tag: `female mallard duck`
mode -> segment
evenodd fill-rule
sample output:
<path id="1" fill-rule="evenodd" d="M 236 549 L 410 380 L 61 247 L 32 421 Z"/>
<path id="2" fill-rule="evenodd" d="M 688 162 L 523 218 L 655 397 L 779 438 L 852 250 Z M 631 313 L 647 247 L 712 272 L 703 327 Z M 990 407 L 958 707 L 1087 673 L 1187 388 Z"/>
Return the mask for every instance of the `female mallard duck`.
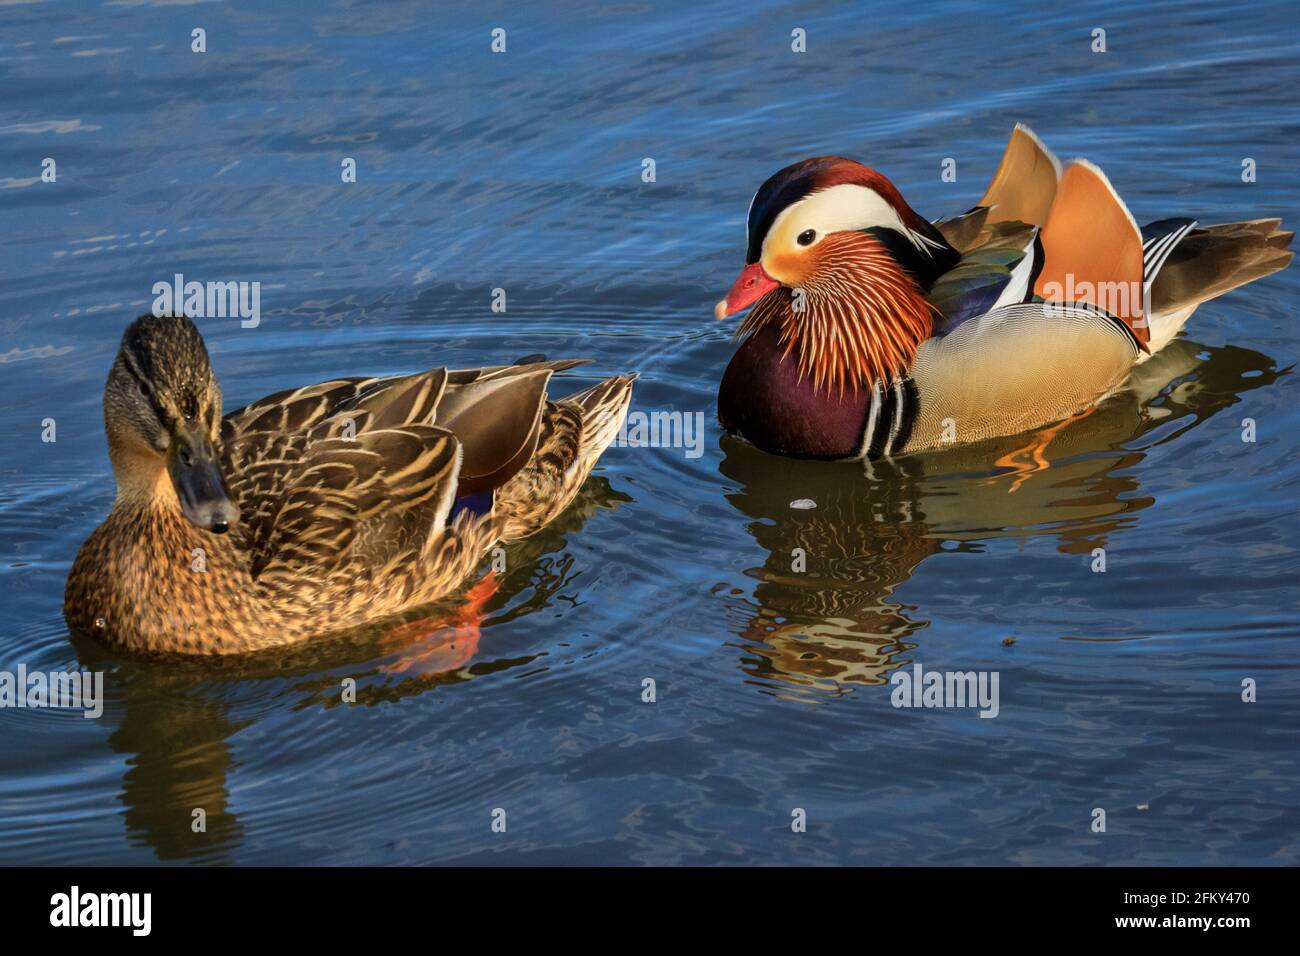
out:
<path id="1" fill-rule="evenodd" d="M 964 215 L 931 224 L 911 209 L 888 178 L 856 162 L 838 157 L 813 158 L 782 169 L 761 186 L 749 207 L 747 266 L 714 313 L 720 319 L 754 304 L 738 333 L 746 338 L 725 371 L 718 396 L 722 426 L 769 452 L 803 457 L 876 458 L 1020 432 L 1070 417 L 1092 406 L 1123 383 L 1132 368 L 1171 341 L 1198 304 L 1286 266 L 1291 236 L 1272 218 L 1199 228 L 1191 219 L 1163 219 L 1140 229 L 1099 168 L 1078 160 L 1064 168 L 1028 128 L 1017 125 L 991 185 L 977 207 Z"/>
<path id="2" fill-rule="evenodd" d="M 528 536 L 566 508 L 619 428 L 630 401 L 632 376 L 615 377 L 556 402 L 545 393 L 552 373 L 580 365 L 582 360 L 542 361 L 470 370 L 436 369 L 402 377 L 338 379 L 278 393 L 222 417 L 222 398 L 201 336 L 189 318 L 142 316 L 126 330 L 104 392 L 105 425 L 118 494 L 110 514 L 81 547 L 67 582 L 64 613 L 69 625 L 122 649 L 215 656 L 285 646 L 327 631 L 346 629 L 434 601 L 459 587 L 494 543 Z"/>

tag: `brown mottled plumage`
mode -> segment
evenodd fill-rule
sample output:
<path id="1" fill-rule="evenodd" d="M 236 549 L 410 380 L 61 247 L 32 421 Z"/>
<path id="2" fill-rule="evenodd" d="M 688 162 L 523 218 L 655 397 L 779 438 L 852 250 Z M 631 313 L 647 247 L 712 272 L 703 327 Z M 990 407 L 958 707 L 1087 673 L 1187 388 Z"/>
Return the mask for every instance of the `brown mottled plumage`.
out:
<path id="1" fill-rule="evenodd" d="M 270 396 L 221 418 L 221 396 L 199 333 L 188 318 L 144 316 L 128 328 L 105 390 L 105 423 L 119 495 L 109 516 L 82 545 L 67 582 L 64 613 L 70 625 L 120 649 L 153 653 L 232 654 L 279 647 L 356 626 L 437 600 L 464 583 L 491 545 L 535 533 L 568 505 L 615 434 L 630 402 L 632 376 L 620 376 L 553 403 L 545 392 L 552 373 L 581 364 L 575 360 L 453 371 L 438 369 L 403 377 L 338 379 Z M 457 496 L 490 494 L 491 506 L 450 515 Z"/>

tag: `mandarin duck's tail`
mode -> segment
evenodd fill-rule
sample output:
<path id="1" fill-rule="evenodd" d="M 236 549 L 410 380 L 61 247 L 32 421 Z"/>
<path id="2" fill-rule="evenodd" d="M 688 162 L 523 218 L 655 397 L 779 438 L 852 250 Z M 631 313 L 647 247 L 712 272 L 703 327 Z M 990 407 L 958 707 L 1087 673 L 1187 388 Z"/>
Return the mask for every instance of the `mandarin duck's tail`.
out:
<path id="1" fill-rule="evenodd" d="M 1040 248 L 1028 254 L 1027 274 L 1032 277 L 1032 292 L 1046 300 L 1080 298 L 1107 309 L 1129 328 L 1142 351 L 1141 361 L 1165 345 L 1176 335 L 1199 304 L 1284 268 L 1291 261 L 1293 232 L 1282 229 L 1280 219 L 1264 219 L 1200 227 L 1192 218 L 1159 219 L 1140 228 L 1099 167 L 1078 159 L 1064 166 L 1029 128 L 1016 125 L 997 171 L 979 204 L 968 213 L 938 225 L 951 244 L 967 253 L 998 237 L 997 224 L 1008 222 L 1037 226 Z M 1100 291 L 1125 293 L 1092 298 Z"/>
<path id="2" fill-rule="evenodd" d="M 1199 304 L 1284 268 L 1294 256 L 1288 248 L 1294 233 L 1280 229 L 1280 219 L 1266 219 L 1199 227 L 1193 219 L 1177 218 L 1153 222 L 1142 228 L 1145 305 L 1150 324 L 1150 350 L 1152 354 L 1173 339 Z"/>
<path id="3" fill-rule="evenodd" d="M 1207 226 L 1191 230 L 1169 252 L 1152 286 L 1150 296 L 1153 313 L 1169 313 L 1189 308 L 1280 270 L 1290 263 L 1294 255 L 1289 248 L 1295 233 L 1280 228 L 1281 219 L 1271 218 Z"/>

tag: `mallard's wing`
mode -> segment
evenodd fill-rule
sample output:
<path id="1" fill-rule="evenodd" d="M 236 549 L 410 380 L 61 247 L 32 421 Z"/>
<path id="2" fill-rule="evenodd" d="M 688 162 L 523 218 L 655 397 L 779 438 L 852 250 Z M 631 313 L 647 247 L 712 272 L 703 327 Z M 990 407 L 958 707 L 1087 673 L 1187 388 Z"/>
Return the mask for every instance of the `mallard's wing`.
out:
<path id="1" fill-rule="evenodd" d="M 278 509 L 290 474 L 315 443 L 329 438 L 352 437 L 383 428 L 430 423 L 446 379 L 446 370 L 438 369 L 413 375 L 387 378 L 344 378 L 276 393 L 226 415 L 222 424 L 222 462 L 227 485 L 238 507 L 245 540 L 251 543 L 265 540 L 269 523 Z"/>
<path id="2" fill-rule="evenodd" d="M 544 434 L 549 449 L 557 440 L 546 392 L 552 373 L 582 364 L 580 359 L 451 371 L 437 369 L 408 376 L 376 379 L 341 379 L 274 395 L 229 415 L 223 424 L 223 454 L 228 482 L 239 506 L 255 573 L 311 560 L 358 558 L 370 563 L 426 546 L 458 498 L 494 493 L 532 463 Z M 425 474 L 428 458 L 413 438 L 436 434 L 454 440 L 457 465 L 449 485 L 443 472 Z M 586 449 L 599 437 L 601 450 L 613 436 L 589 434 Z M 393 483 L 396 477 L 410 478 L 411 484 Z M 578 417 L 593 411 L 578 405 Z M 567 485 L 556 492 L 572 495 Z M 385 516 L 386 500 L 394 513 Z"/>
<path id="3" fill-rule="evenodd" d="M 449 431 L 429 424 L 370 430 L 353 439 L 329 438 L 313 442 L 289 472 L 278 505 L 253 549 L 251 569 L 254 577 L 279 571 L 295 574 L 357 562 L 373 571 L 421 558 L 443 529 L 455 495 L 460 464 L 460 444 Z"/>
<path id="4" fill-rule="evenodd" d="M 581 359 L 493 368 L 449 372 L 447 388 L 437 409 L 436 422 L 456 435 L 466 449 L 460 479 L 462 495 L 480 494 L 497 488 L 506 483 L 527 464 L 537 449 L 549 381 L 554 372 L 583 364 Z"/>
<path id="5" fill-rule="evenodd" d="M 355 395 L 363 387 L 378 380 L 359 377 L 337 379 L 274 393 L 238 409 L 227 412 L 223 418 L 222 438 L 225 443 L 253 434 L 270 432 L 285 434 L 300 433 L 334 412 L 340 402 Z"/>
<path id="6" fill-rule="evenodd" d="M 446 387 L 448 375 L 446 369 L 438 368 L 410 375 L 377 379 L 359 383 L 355 394 L 340 401 L 326 418 L 311 426 L 312 441 L 336 437 L 354 437 L 365 432 L 411 425 L 432 424 Z"/>
<path id="7" fill-rule="evenodd" d="M 511 365 L 452 370 L 448 372 L 449 385 L 455 387 L 505 377 L 511 377 L 524 372 L 545 368 L 553 373 L 567 370 L 590 363 L 590 359 L 575 359 L 547 360 L 541 354 L 526 357 Z"/>
<path id="8" fill-rule="evenodd" d="M 308 446 L 307 430 L 328 416 L 341 400 L 354 394 L 359 379 L 341 379 L 276 393 L 229 413 L 223 419 L 221 436 L 222 469 L 229 490 L 240 512 L 240 520 L 237 533 L 243 542 L 254 542 L 261 539 L 274 513 L 287 477 Z"/>
<path id="9" fill-rule="evenodd" d="M 448 377 L 445 369 L 435 369 L 407 376 L 342 378 L 275 393 L 225 415 L 222 424 L 222 439 L 225 444 L 236 443 L 260 435 L 312 435 L 313 439 L 330 436 L 332 429 L 341 429 L 351 425 L 357 432 L 401 424 L 430 423 Z"/>

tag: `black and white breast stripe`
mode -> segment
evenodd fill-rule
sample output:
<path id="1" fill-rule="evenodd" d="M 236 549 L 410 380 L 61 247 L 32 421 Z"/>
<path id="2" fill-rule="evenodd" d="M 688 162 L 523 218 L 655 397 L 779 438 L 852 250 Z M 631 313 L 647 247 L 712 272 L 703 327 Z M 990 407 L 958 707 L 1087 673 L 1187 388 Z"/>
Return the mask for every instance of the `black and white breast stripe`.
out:
<path id="1" fill-rule="evenodd" d="M 871 459 L 887 457 L 903 449 L 910 437 L 919 406 L 917 389 L 913 379 L 907 378 L 883 385 L 878 381 L 873 387 L 870 405 L 857 457 Z"/>

